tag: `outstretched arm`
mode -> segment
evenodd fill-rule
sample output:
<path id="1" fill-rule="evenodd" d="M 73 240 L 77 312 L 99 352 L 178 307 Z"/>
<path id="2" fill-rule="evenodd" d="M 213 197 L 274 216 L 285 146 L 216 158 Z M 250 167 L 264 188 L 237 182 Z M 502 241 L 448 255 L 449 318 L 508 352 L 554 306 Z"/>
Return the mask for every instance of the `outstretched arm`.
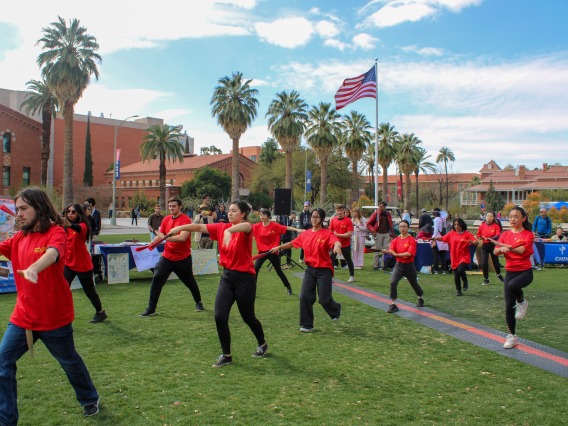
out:
<path id="1" fill-rule="evenodd" d="M 35 284 L 39 283 L 38 282 L 38 274 L 45 269 L 53 264 L 58 261 L 59 255 L 58 250 L 50 246 L 43 255 L 35 262 L 26 269 L 24 270 L 18 270 L 17 273 L 22 276 L 27 280 Z"/>

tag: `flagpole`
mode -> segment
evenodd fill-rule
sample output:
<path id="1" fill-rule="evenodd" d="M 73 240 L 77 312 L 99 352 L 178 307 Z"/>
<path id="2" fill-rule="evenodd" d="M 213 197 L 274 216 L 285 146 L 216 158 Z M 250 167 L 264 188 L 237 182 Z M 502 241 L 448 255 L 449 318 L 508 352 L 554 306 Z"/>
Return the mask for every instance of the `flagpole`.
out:
<path id="1" fill-rule="evenodd" d="M 375 68 L 376 90 L 376 106 L 375 117 L 376 121 L 375 142 L 375 154 L 374 158 L 375 166 L 375 172 L 374 176 L 375 182 L 374 181 L 375 187 L 374 192 L 375 202 L 375 206 L 379 206 L 378 193 L 378 129 L 378 70 L 378 57 L 375 60 Z M 382 195 L 385 197 L 385 194 Z M 385 173 L 387 172 L 383 171 Z"/>

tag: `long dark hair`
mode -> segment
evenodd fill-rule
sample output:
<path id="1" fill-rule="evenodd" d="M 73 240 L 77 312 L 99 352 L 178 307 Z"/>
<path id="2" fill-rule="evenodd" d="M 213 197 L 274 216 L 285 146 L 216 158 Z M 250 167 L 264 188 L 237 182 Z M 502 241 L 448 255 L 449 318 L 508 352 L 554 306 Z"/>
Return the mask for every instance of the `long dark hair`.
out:
<path id="1" fill-rule="evenodd" d="M 91 232 L 91 224 L 88 216 L 85 212 L 82 205 L 78 203 L 72 203 L 65 208 L 64 212 L 65 218 L 67 213 L 67 212 L 70 207 L 74 208 L 76 212 L 76 220 L 71 223 L 76 224 L 85 223 L 87 226 L 87 234 L 86 238 L 89 239 Z"/>
<path id="2" fill-rule="evenodd" d="M 251 210 L 251 208 L 247 202 L 240 200 L 236 200 L 231 203 L 231 204 L 235 204 L 244 215 L 243 220 L 246 221 Z"/>
<path id="3" fill-rule="evenodd" d="M 459 225 L 462 231 L 466 231 L 467 229 L 467 225 L 463 219 L 461 218 L 457 218 L 453 220 L 453 225 L 452 227 L 455 232 L 455 228 L 456 224 Z"/>
<path id="4" fill-rule="evenodd" d="M 499 226 L 501 232 L 502 230 L 502 226 L 501 222 L 497 217 L 494 211 L 487 211 L 485 215 L 485 221 L 487 224 L 487 214 L 492 214 L 494 218 L 494 222 Z"/>
<path id="5" fill-rule="evenodd" d="M 20 198 L 27 204 L 31 206 L 35 210 L 39 224 L 38 230 L 42 233 L 47 231 L 53 224 L 62 225 L 62 219 L 45 192 L 41 189 L 37 187 L 27 187 L 19 192 L 15 197 L 15 202 Z M 23 234 L 27 234 L 29 231 L 22 230 Z"/>
<path id="6" fill-rule="evenodd" d="M 524 229 L 532 232 L 532 227 L 530 222 L 529 221 L 528 216 L 523 208 L 519 206 L 516 206 L 512 208 L 511 211 L 516 210 L 520 212 L 522 217 L 527 219 L 522 221 L 522 225 Z"/>

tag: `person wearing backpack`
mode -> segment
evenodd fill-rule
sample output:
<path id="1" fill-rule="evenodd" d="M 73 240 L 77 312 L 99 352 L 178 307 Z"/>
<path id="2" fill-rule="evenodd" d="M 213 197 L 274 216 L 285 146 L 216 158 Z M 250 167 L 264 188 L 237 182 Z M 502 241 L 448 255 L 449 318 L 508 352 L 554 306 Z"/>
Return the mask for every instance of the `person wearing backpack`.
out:
<path id="1" fill-rule="evenodd" d="M 552 227 L 552 223 L 550 217 L 547 216 L 547 212 L 546 208 L 540 208 L 540 216 L 536 217 L 533 223 L 532 230 L 536 237 L 543 238 L 550 238 Z"/>
<path id="2" fill-rule="evenodd" d="M 433 253 L 434 261 L 432 268 L 432 273 L 437 274 L 435 273 L 447 274 L 447 253 L 449 249 L 448 244 L 442 241 L 435 241 L 435 237 L 443 237 L 447 232 L 445 221 L 441 218 L 440 209 L 436 207 L 433 211 L 434 220 L 432 240 L 431 244 Z M 439 268 L 440 264 L 442 268 Z"/>

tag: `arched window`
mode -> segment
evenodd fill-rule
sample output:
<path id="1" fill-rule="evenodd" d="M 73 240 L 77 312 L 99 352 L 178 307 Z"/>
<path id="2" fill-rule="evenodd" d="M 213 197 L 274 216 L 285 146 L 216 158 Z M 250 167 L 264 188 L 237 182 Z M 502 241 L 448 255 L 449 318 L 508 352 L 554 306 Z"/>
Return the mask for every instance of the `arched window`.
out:
<path id="1" fill-rule="evenodd" d="M 3 152 L 6 153 L 10 153 L 11 151 L 11 134 L 7 132 L 3 134 Z"/>

